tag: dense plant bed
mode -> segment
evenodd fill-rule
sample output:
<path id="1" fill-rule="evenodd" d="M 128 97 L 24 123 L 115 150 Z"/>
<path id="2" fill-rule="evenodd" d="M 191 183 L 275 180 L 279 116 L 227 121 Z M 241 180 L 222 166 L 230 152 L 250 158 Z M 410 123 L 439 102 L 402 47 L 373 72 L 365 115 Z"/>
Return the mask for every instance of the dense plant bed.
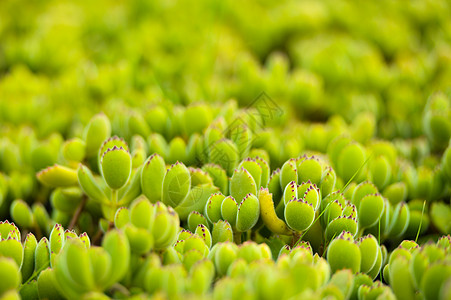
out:
<path id="1" fill-rule="evenodd" d="M 233 1 L 95 1 L 6 1 L 0 1 L 0 299 L 437 299 L 451 299 L 451 57 L 451 7 L 448 1 L 384 1 L 359 3 L 341 0 L 305 1 L 253 1 L 237 4 Z"/>

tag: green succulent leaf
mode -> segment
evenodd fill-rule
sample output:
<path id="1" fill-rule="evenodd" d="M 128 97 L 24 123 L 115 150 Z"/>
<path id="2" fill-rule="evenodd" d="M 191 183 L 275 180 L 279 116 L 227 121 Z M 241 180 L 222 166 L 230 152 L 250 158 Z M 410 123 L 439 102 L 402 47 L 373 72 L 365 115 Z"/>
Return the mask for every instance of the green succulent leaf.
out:
<path id="1" fill-rule="evenodd" d="M 120 148 L 116 147 L 110 148 L 104 152 L 101 158 L 101 169 L 102 175 L 105 181 L 110 188 L 114 190 L 120 189 L 122 187 L 127 183 L 130 177 L 132 169 L 132 163 L 130 153 L 122 147 Z"/>
<path id="2" fill-rule="evenodd" d="M 216 245 L 217 243 L 228 242 L 233 242 L 233 231 L 231 226 L 227 221 L 219 220 L 219 221 L 213 224 L 212 237 L 212 245 Z"/>
<path id="3" fill-rule="evenodd" d="M 112 230 L 107 232 L 105 236 L 102 241 L 102 246 L 109 255 L 110 255 L 112 264 L 111 265 L 111 271 L 108 279 L 105 284 L 105 287 L 109 287 L 116 282 L 120 281 L 125 275 L 129 267 L 130 261 L 130 246 L 125 234 L 118 230 Z"/>
<path id="4" fill-rule="evenodd" d="M 289 201 L 285 207 L 285 220 L 288 226 L 293 230 L 300 232 L 304 231 L 312 225 L 315 217 L 315 210 L 311 204 L 300 199 L 293 198 L 291 201 Z"/>
<path id="5" fill-rule="evenodd" d="M 222 193 L 228 193 L 229 189 L 228 190 L 229 184 L 229 180 L 226 172 L 223 168 L 218 165 L 212 164 L 205 164 L 201 169 L 208 173 L 213 180 L 213 184 L 219 188 Z"/>
<path id="6" fill-rule="evenodd" d="M 209 155 L 209 162 L 215 164 L 219 165 L 226 171 L 229 176 L 232 174 L 238 163 L 240 158 L 239 150 L 233 141 L 226 139 L 221 139 L 208 145 L 207 148 Z"/>
<path id="7" fill-rule="evenodd" d="M 259 189 L 262 183 L 262 168 L 259 163 L 255 160 L 251 158 L 248 158 L 244 160 L 238 165 L 237 169 L 243 168 L 251 174 L 257 187 L 257 189 Z"/>
<path id="8" fill-rule="evenodd" d="M 242 168 L 235 170 L 231 178 L 230 183 L 230 194 L 237 202 L 241 202 L 247 194 L 251 193 L 255 195 L 257 194 L 257 186 L 255 181 L 251 174 L 247 170 L 242 167 Z"/>
<path id="9" fill-rule="evenodd" d="M 225 197 L 222 193 L 215 193 L 210 196 L 207 201 L 205 209 L 205 215 L 211 223 L 213 223 L 217 222 L 222 218 L 221 209 L 222 203 Z"/>
<path id="10" fill-rule="evenodd" d="M 8 290 L 13 290 L 19 287 L 22 280 L 20 270 L 19 272 L 19 267 L 15 261 L 12 258 L 0 256 L 0 278 L 2 283 L 0 285 L 0 295 L 5 295 Z"/>
<path id="11" fill-rule="evenodd" d="M 90 169 L 80 163 L 77 173 L 78 181 L 84 193 L 88 195 L 92 199 L 99 203 L 109 204 L 107 198 L 104 192 L 97 183 Z"/>
<path id="12" fill-rule="evenodd" d="M 280 186 L 281 186 L 283 190 L 287 185 L 288 184 L 293 181 L 297 183 L 298 178 L 298 174 L 296 166 L 296 161 L 295 159 L 291 159 L 287 161 L 283 164 L 283 165 L 280 172 Z"/>
<path id="13" fill-rule="evenodd" d="M 109 120 L 107 116 L 103 114 L 98 114 L 93 117 L 85 128 L 83 138 L 86 144 L 86 155 L 91 156 L 96 155 L 99 148 L 103 141 L 109 137 L 111 133 L 111 126 Z"/>
<path id="14" fill-rule="evenodd" d="M 322 172 L 322 167 L 318 159 L 314 156 L 310 157 L 305 156 L 299 158 L 297 162 L 296 166 L 298 177 L 298 182 L 306 182 L 310 180 L 313 184 L 319 185 L 321 181 L 323 170 Z"/>
<path id="15" fill-rule="evenodd" d="M 34 219 L 33 214 L 31 209 L 26 202 L 20 199 L 19 199 L 12 201 L 10 208 L 10 212 L 11 216 L 15 223 L 19 225 L 19 227 L 24 228 L 29 228 L 33 225 L 34 221 Z"/>
<path id="16" fill-rule="evenodd" d="M 35 251 L 38 243 L 37 242 L 36 237 L 32 234 L 34 233 L 29 233 L 27 236 L 23 245 L 23 262 L 21 268 L 22 278 L 23 282 L 27 281 L 33 273 L 35 268 Z"/>
<path id="17" fill-rule="evenodd" d="M 259 201 L 254 194 L 247 194 L 240 203 L 238 207 L 236 221 L 236 227 L 238 231 L 243 232 L 247 231 L 254 227 L 258 220 L 260 215 L 260 210 Z"/>
<path id="18" fill-rule="evenodd" d="M 374 225 L 378 222 L 382 215 L 384 207 L 384 200 L 380 194 L 371 194 L 366 196 L 361 199 L 358 207 L 359 221 L 360 226 L 363 228 L 369 227 Z"/>
<path id="19" fill-rule="evenodd" d="M 62 150 L 63 155 L 64 157 L 67 161 L 76 162 L 80 162 L 85 158 L 86 154 L 86 144 L 82 139 L 78 138 L 72 138 L 74 139 L 67 140 L 64 144 Z"/>
<path id="20" fill-rule="evenodd" d="M 210 195 L 218 192 L 218 188 L 209 184 L 204 185 L 196 186 L 189 191 L 188 195 L 185 199 L 181 204 L 174 209 L 182 220 L 186 220 L 192 211 L 196 211 L 202 213 L 204 210 Z"/>
<path id="21" fill-rule="evenodd" d="M 221 206 L 221 214 L 223 219 L 233 226 L 237 225 L 236 224 L 236 221 L 238 209 L 238 206 L 235 200 L 232 196 L 229 196 L 225 198 L 224 199 Z"/>
<path id="22" fill-rule="evenodd" d="M 172 207 L 176 207 L 182 203 L 188 195 L 191 185 L 191 177 L 188 168 L 182 163 L 177 162 L 168 169 L 165 176 L 163 181 L 162 198 L 163 203 Z"/>
<path id="23" fill-rule="evenodd" d="M 188 223 L 188 227 L 191 232 L 195 232 L 195 231 L 198 226 L 199 225 L 203 225 L 207 228 L 209 228 L 209 224 L 207 219 L 205 216 L 200 213 L 196 211 L 192 211 L 188 216 L 187 221 Z"/>
<path id="24" fill-rule="evenodd" d="M 236 258 L 238 249 L 236 245 L 235 244 L 226 242 L 227 243 L 223 243 L 217 244 L 217 249 L 215 253 L 214 259 L 215 265 L 217 271 L 220 275 L 224 275 L 226 274 L 229 267 Z"/>
<path id="25" fill-rule="evenodd" d="M 346 232 L 343 232 L 329 244 L 327 251 L 327 260 L 330 265 L 332 272 L 334 273 L 339 270 L 344 269 L 348 269 L 355 273 L 360 272 L 361 253 L 358 245 L 352 240 L 352 235 Z"/>
<path id="26" fill-rule="evenodd" d="M 45 185 L 52 187 L 68 187 L 77 185 L 78 182 L 77 171 L 73 169 L 56 164 L 43 170 L 42 170 L 36 174 L 38 180 Z"/>

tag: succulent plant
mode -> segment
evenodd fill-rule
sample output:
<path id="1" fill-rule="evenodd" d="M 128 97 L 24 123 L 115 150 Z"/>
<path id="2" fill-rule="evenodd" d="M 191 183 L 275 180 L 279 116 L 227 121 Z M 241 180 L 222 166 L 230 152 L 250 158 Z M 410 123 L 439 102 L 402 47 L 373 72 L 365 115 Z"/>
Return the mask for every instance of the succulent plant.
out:
<path id="1" fill-rule="evenodd" d="M 123 278 L 128 268 L 130 256 L 128 240 L 122 232 L 112 230 L 105 235 L 102 243 L 102 247 L 90 247 L 83 243 L 77 239 L 69 239 L 61 249 L 61 253 L 55 258 L 55 265 L 53 269 L 56 286 L 61 294 L 69 298 L 80 297 L 91 292 L 101 292 Z"/>
<path id="2" fill-rule="evenodd" d="M 360 271 L 361 264 L 361 260 L 364 261 L 366 260 L 361 258 L 362 254 L 359 247 L 349 232 L 344 231 L 329 244 L 327 251 L 327 261 L 329 262 L 332 272 L 336 272 L 336 271 L 344 268 L 349 269 L 353 272 L 356 273 Z"/>
<path id="3" fill-rule="evenodd" d="M 171 207 L 166 207 L 163 203 L 159 202 L 153 204 L 143 196 L 136 199 L 131 203 L 130 208 L 119 208 L 116 213 L 114 222 L 115 227 L 124 231 L 130 243 L 131 252 L 140 255 L 148 253 L 153 249 L 164 249 L 172 245 L 175 241 L 178 232 L 179 220 L 178 216 Z"/>
<path id="4" fill-rule="evenodd" d="M 430 243 L 420 246 L 412 241 L 405 241 L 396 249 L 389 256 L 387 265 L 384 268 L 384 277 L 391 285 L 396 296 L 401 297 L 412 295 L 419 293 L 427 299 L 438 299 L 449 293 L 449 287 L 445 285 L 449 277 L 451 271 L 446 257 L 449 257 L 448 248 L 450 236 L 444 236 L 436 243 Z"/>
<path id="5" fill-rule="evenodd" d="M 449 115 L 451 111 L 450 104 L 450 100 L 446 94 L 440 93 L 436 93 L 429 98 L 424 111 L 423 119 L 423 123 L 424 131 L 429 140 L 430 140 L 433 147 L 441 148 L 442 149 L 446 147 L 448 143 L 451 136 L 451 128 L 449 122 Z"/>
<path id="6" fill-rule="evenodd" d="M 9 0 L 0 3 L 0 299 L 443 299 L 451 298 L 450 242 L 451 216 L 450 30 L 450 6 L 446 0 L 361 2 L 343 1 L 245 1 L 238 6 L 230 1 L 177 1 L 174 6 L 160 1 L 132 1 L 117 3 L 102 1 L 93 6 L 85 0 L 71 3 L 49 0 L 17 5 Z"/>

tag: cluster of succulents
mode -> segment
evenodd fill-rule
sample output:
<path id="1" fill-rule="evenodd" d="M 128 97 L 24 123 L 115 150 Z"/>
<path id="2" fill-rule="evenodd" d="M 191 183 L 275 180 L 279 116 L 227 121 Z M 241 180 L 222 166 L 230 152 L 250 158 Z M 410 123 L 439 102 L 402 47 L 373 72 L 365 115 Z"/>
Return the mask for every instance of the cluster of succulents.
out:
<path id="1" fill-rule="evenodd" d="M 299 1 L 248 1 L 237 6 L 233 1 L 166 2 L 133 0 L 125 2 L 95 1 L 37 1 L 26 3 L 12 0 L 0 1 L 0 299 L 338 299 L 451 299 L 451 74 L 451 5 L 445 0 L 388 1 L 357 3 L 345 0 Z"/>
<path id="2" fill-rule="evenodd" d="M 304 151 L 303 155 L 288 159 L 274 170 L 270 162 L 276 158 L 266 148 L 273 133 L 261 132 L 263 141 L 250 139 L 246 126 L 238 138 L 215 126 L 228 126 L 225 116 L 219 113 L 212 124 L 188 136 L 188 144 L 179 143 L 170 158 L 165 150 L 156 151 L 154 136 L 133 135 L 129 146 L 126 140 L 112 135 L 112 125 L 106 114 L 95 115 L 86 125 L 81 136 L 64 140 L 61 136 L 53 151 L 58 153 L 56 160 L 28 177 L 26 170 L 21 176 L 28 179 L 28 190 L 14 180 L 14 171 L 2 173 L 4 191 L 2 200 L 6 219 L 0 225 L 2 278 L 9 278 L 3 290 L 4 297 L 89 299 L 161 296 L 170 298 L 191 297 L 237 298 L 246 295 L 252 298 L 294 297 L 319 298 L 328 296 L 340 299 L 409 298 L 419 294 L 428 299 L 447 299 L 450 292 L 450 246 L 449 167 L 449 147 L 442 147 L 441 158 L 429 150 L 419 154 L 424 164 L 417 165 L 400 148 L 415 147 L 406 143 L 398 145 L 372 139 L 362 144 L 347 134 L 348 125 L 331 137 L 326 152 Z M 230 113 L 231 125 L 237 116 L 250 116 L 246 110 L 234 107 Z M 10 152 L 20 161 L 28 155 L 26 151 Z M 223 147 L 218 158 L 210 147 Z M 35 160 L 45 156 L 45 151 L 34 153 Z M 276 285 L 284 286 L 282 294 Z M 36 138 L 35 143 L 46 143 Z M 159 141 L 167 143 L 161 135 Z"/>

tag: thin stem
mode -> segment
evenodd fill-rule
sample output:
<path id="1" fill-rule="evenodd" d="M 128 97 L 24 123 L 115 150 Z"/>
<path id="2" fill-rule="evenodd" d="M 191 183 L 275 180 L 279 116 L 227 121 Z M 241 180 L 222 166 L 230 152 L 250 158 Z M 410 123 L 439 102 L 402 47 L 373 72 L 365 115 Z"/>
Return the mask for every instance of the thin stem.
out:
<path id="1" fill-rule="evenodd" d="M 423 203 L 421 218 L 418 230 L 416 235 L 415 242 L 417 242 L 421 229 L 422 225 L 424 212 L 425 209 L 426 199 Z"/>
<path id="2" fill-rule="evenodd" d="M 363 228 L 359 228 L 357 235 L 358 238 L 362 237 L 365 229 L 367 228 L 361 227 Z"/>
<path id="3" fill-rule="evenodd" d="M 43 236 L 42 231 L 38 223 L 35 220 L 33 227 L 34 230 L 36 234 L 36 237 L 38 240 L 42 238 Z"/>
<path id="4" fill-rule="evenodd" d="M 242 241 L 241 234 L 242 236 L 241 232 L 236 231 L 235 230 L 233 234 L 234 240 L 234 242 L 237 244 L 241 244 Z"/>
<path id="5" fill-rule="evenodd" d="M 117 189 L 113 189 L 111 193 L 111 204 L 112 210 L 111 208 L 112 216 L 110 216 L 109 220 L 112 221 L 114 220 L 114 214 L 115 216 L 118 200 L 118 191 Z"/>
<path id="6" fill-rule="evenodd" d="M 93 238 L 92 241 L 92 245 L 98 245 L 101 243 L 99 243 L 101 238 L 103 234 L 102 230 L 99 228 L 97 232 Z"/>
<path id="7" fill-rule="evenodd" d="M 117 204 L 118 200 L 118 191 L 117 189 L 113 189 L 111 193 L 111 200 L 113 205 L 115 206 Z"/>
<path id="8" fill-rule="evenodd" d="M 246 240 L 250 240 L 251 238 L 251 230 L 248 230 L 246 233 Z"/>
<path id="9" fill-rule="evenodd" d="M 111 288 L 111 291 L 117 291 L 121 293 L 122 295 L 126 296 L 130 296 L 130 292 L 129 291 L 126 287 L 119 283 L 115 283 Z"/>
<path id="10" fill-rule="evenodd" d="M 72 230 L 75 226 L 82 212 L 87 201 L 87 199 L 86 195 L 83 195 L 82 199 L 73 216 L 68 227 L 68 229 Z"/>
<path id="11" fill-rule="evenodd" d="M 19 286 L 19 292 L 23 287 L 24 286 L 30 282 L 38 275 L 39 275 L 40 272 L 49 267 L 50 266 L 43 265 L 42 267 L 37 270 L 35 270 L 29 278 L 23 283 Z"/>
<path id="12" fill-rule="evenodd" d="M 301 239 L 301 238 L 303 235 L 298 232 L 296 232 L 294 231 L 293 233 L 291 245 L 291 248 L 294 248 L 298 243 Z"/>
<path id="13" fill-rule="evenodd" d="M 26 229 L 24 229 L 21 233 L 21 240 L 22 238 L 21 242 L 24 243 L 27 237 L 27 236 L 30 231 Z"/>
<path id="14" fill-rule="evenodd" d="M 346 189 L 349 185 L 354 179 L 357 175 L 363 168 L 368 162 L 372 156 L 372 153 L 371 153 L 364 162 L 359 168 L 348 181 L 342 189 L 343 193 L 344 193 Z"/>

